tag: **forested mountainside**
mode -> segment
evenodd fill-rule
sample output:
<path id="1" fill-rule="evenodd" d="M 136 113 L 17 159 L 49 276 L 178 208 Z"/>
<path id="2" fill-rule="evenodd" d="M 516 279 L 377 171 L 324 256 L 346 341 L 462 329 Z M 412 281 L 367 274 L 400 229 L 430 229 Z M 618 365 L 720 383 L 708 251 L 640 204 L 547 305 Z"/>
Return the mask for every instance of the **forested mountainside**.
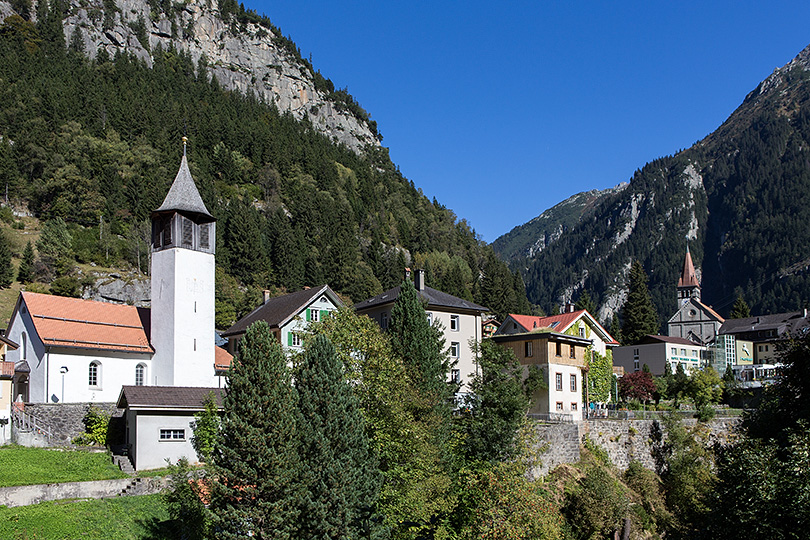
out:
<path id="1" fill-rule="evenodd" d="M 311 123 L 254 96 L 226 90 L 216 77 L 184 51 L 157 46 L 151 50 L 152 65 L 123 50 L 111 57 L 103 47 L 91 61 L 84 52 L 82 40 L 65 40 L 58 0 L 51 11 L 40 6 L 36 23 L 12 14 L 0 26 L 0 184 L 7 185 L 11 205 L 29 211 L 47 223 L 65 220 L 72 238 L 69 251 L 55 266 L 40 265 L 37 278 L 45 282 L 71 272 L 74 266 L 63 261 L 145 265 L 141 255 L 148 245 L 150 212 L 159 206 L 178 169 L 182 152 L 181 137 L 187 134 L 190 167 L 206 205 L 217 219 L 217 324 L 224 327 L 259 300 L 261 287 L 297 289 L 326 282 L 356 302 L 401 282 L 406 264 L 427 268 L 428 284 L 504 312 L 527 306 L 520 276 L 512 274 L 466 223 L 436 201 L 429 201 L 391 162 L 385 148 L 369 144 L 361 153 L 335 141 Z"/>
<path id="2" fill-rule="evenodd" d="M 158 48 L 184 51 L 196 65 L 200 65 L 226 89 L 255 94 L 258 98 L 276 105 L 280 112 L 289 112 L 297 119 L 307 118 L 318 130 L 358 152 L 368 145 L 378 145 L 381 138 L 376 123 L 345 89 L 338 89 L 302 56 L 298 47 L 267 17 L 245 8 L 234 0 L 186 0 L 182 2 L 163 0 L 59 0 L 50 3 L 60 14 L 65 38 L 75 48 L 94 58 L 103 50 L 112 58 L 119 52 L 130 53 L 150 67 L 154 64 L 153 52 Z M 15 10 L 26 19 L 36 22 L 48 8 L 47 2 L 34 0 L 0 0 L 0 20 Z"/>
<path id="3" fill-rule="evenodd" d="M 602 190 L 592 190 L 576 194 L 559 203 L 525 224 L 516 226 L 509 232 L 496 239 L 492 245 L 497 254 L 506 261 L 533 257 L 554 242 L 584 218 L 590 215 L 599 202 L 612 195 L 621 191 L 628 185 L 625 181 L 615 187 Z"/>
<path id="4" fill-rule="evenodd" d="M 564 301 L 575 300 L 586 289 L 599 306 L 599 318 L 606 321 L 622 306 L 626 293 L 628 271 L 633 259 L 640 260 L 649 276 L 650 292 L 663 324 L 676 310 L 675 286 L 683 264 L 687 240 L 702 283 L 704 301 L 727 315 L 736 296 L 741 293 L 755 314 L 793 310 L 807 305 L 810 298 L 810 89 L 810 46 L 784 67 L 778 69 L 747 96 L 738 109 L 716 131 L 687 150 L 652 161 L 635 172 L 628 188 L 599 202 L 591 212 L 550 246 L 531 257 L 513 263 L 523 272 L 529 299 L 547 310 Z"/>

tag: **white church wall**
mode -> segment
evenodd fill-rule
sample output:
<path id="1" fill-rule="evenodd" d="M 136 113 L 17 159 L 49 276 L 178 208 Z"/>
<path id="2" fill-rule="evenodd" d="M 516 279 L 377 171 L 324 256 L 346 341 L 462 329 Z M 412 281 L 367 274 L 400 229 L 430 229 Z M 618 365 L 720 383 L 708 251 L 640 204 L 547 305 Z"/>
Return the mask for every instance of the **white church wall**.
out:
<path id="1" fill-rule="evenodd" d="M 51 349 L 46 358 L 48 377 L 46 382 L 47 396 L 46 402 L 54 403 L 103 402 L 115 402 L 119 396 L 123 385 L 136 385 L 136 367 L 141 364 L 144 369 L 144 382 L 148 382 L 151 371 L 152 361 L 149 354 L 132 354 L 89 350 L 91 349 Z M 95 385 L 91 384 L 90 373 L 91 364 L 95 365 Z"/>

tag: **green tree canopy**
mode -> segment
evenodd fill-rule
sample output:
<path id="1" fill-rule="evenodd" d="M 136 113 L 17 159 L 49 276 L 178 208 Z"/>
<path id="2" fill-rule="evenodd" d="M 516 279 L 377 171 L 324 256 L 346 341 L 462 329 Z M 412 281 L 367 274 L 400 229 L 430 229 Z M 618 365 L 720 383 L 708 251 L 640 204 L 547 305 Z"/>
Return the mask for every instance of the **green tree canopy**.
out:
<path id="1" fill-rule="evenodd" d="M 750 308 L 743 298 L 742 294 L 739 294 L 736 299 L 729 315 L 729 319 L 735 319 L 746 318 L 751 316 Z"/>
<path id="2" fill-rule="evenodd" d="M 628 297 L 622 309 L 622 337 L 626 345 L 633 345 L 639 343 L 646 335 L 657 334 L 659 330 L 658 317 L 651 300 L 647 286 L 647 276 L 640 262 L 634 259 L 630 271 Z"/>

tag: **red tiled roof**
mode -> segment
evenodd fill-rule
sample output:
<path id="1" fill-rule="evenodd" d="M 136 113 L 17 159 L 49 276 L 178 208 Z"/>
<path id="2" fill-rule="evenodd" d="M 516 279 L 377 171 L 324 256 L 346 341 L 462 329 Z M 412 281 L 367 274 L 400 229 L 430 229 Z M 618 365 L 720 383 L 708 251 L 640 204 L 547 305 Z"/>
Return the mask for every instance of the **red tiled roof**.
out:
<path id="1" fill-rule="evenodd" d="M 150 353 L 154 352 L 148 340 L 144 324 L 145 313 L 134 306 L 115 304 L 27 292 L 21 292 L 21 304 L 26 306 L 31 316 L 38 335 L 45 345 L 131 352 Z"/>
<path id="2" fill-rule="evenodd" d="M 720 315 L 711 307 L 701 302 L 696 302 L 702 307 L 713 316 L 721 323 L 725 321 L 725 319 Z"/>
<path id="3" fill-rule="evenodd" d="M 679 279 L 677 287 L 700 287 L 698 282 L 690 253 L 687 245 L 687 250 L 681 277 Z"/>
<path id="4" fill-rule="evenodd" d="M 0 364 L 0 377 L 13 377 L 15 370 L 15 362 L 9 361 L 2 361 Z"/>
<path id="5" fill-rule="evenodd" d="M 215 369 L 218 371 L 227 371 L 230 367 L 232 362 L 233 356 L 221 347 L 215 346 Z"/>

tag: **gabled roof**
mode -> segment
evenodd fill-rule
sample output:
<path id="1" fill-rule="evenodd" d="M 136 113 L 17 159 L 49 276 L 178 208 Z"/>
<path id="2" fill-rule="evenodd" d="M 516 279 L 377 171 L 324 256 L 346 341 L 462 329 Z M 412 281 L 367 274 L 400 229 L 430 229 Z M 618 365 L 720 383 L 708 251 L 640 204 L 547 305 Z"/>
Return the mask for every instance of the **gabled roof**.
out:
<path id="1" fill-rule="evenodd" d="M 735 334 L 755 331 L 776 330 L 778 336 L 788 332 L 798 335 L 802 328 L 810 327 L 810 320 L 806 312 L 800 311 L 757 316 L 739 319 L 728 319 L 723 323 L 718 332 L 720 334 Z"/>
<path id="2" fill-rule="evenodd" d="M 213 217 L 208 211 L 204 204 L 189 170 L 185 153 L 184 152 L 179 170 L 173 183 L 168 193 L 161 206 L 152 215 L 167 212 L 183 212 L 192 214 L 203 219 L 203 221 L 214 221 Z"/>
<path id="3" fill-rule="evenodd" d="M 722 323 L 726 320 L 720 315 L 711 307 L 694 298 L 690 298 L 683 304 L 669 320 L 668 322 L 673 322 L 677 318 L 679 313 L 686 309 L 690 304 L 690 303 L 697 307 L 701 309 L 706 313 L 713 319 Z"/>
<path id="4" fill-rule="evenodd" d="M 620 345 L 596 320 L 592 315 L 585 310 L 579 310 L 560 314 L 542 317 L 513 314 L 509 314 L 508 318 L 512 319 L 523 327 L 525 332 L 529 332 L 545 328 L 549 328 L 555 332 L 563 333 L 569 329 L 575 322 L 584 317 L 602 333 L 607 344 L 614 345 Z M 504 320 L 504 325 L 508 322 Z"/>
<path id="5" fill-rule="evenodd" d="M 679 288 L 690 287 L 700 287 L 699 283 L 697 279 L 690 252 L 687 244 L 687 250 L 681 277 L 679 279 L 677 287 Z"/>
<path id="6" fill-rule="evenodd" d="M 29 292 L 22 292 L 12 315 L 12 319 L 24 308 L 29 312 L 39 338 L 46 346 L 50 346 L 153 354 L 146 330 L 149 326 L 149 310 L 132 306 L 56 296 Z"/>
<path id="7" fill-rule="evenodd" d="M 693 342 L 691 340 L 679 337 L 658 335 L 647 335 L 638 343 L 641 344 L 667 343 L 693 346 L 702 346 L 701 344 Z"/>
<path id="8" fill-rule="evenodd" d="M 342 303 L 336 294 L 326 285 L 306 289 L 270 299 L 237 322 L 221 335 L 227 337 L 242 334 L 254 323 L 261 320 L 267 322 L 270 327 L 281 327 L 297 315 L 316 299 L 325 294 L 339 307 Z"/>
<path id="9" fill-rule="evenodd" d="M 12 350 L 16 350 L 20 346 L 18 344 L 9 339 L 4 336 L 0 336 L 0 342 L 4 343 L 7 347 L 8 348 Z"/>
<path id="10" fill-rule="evenodd" d="M 475 303 L 443 292 L 426 286 L 421 290 L 417 289 L 417 293 L 422 300 L 426 302 L 429 309 L 441 309 L 482 313 L 488 311 L 488 309 Z M 381 294 L 358 303 L 353 306 L 355 310 L 362 313 L 364 311 L 374 307 L 390 304 L 395 302 L 401 291 L 401 287 L 397 286 Z"/>
<path id="11" fill-rule="evenodd" d="M 213 391 L 218 408 L 222 408 L 222 398 L 225 390 L 218 388 L 194 387 L 144 386 L 134 386 L 124 385 L 117 401 L 117 408 L 155 408 L 200 410 L 204 409 L 204 400 Z"/>

